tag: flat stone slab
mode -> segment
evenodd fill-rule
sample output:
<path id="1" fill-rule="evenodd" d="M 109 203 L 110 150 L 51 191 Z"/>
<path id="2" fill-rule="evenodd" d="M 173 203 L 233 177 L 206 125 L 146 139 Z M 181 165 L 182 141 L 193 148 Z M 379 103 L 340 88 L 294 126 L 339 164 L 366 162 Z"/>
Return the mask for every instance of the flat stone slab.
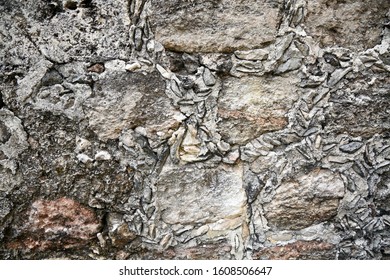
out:
<path id="1" fill-rule="evenodd" d="M 156 39 L 163 44 L 166 49 L 182 52 L 231 52 L 235 50 L 248 49 L 252 49 L 274 40 L 281 18 L 281 9 L 283 1 L 277 0 L 273 1 L 267 0 L 256 1 L 234 0 L 190 1 L 169 0 L 169 1 L 152 0 L 150 21 L 154 29 Z"/>

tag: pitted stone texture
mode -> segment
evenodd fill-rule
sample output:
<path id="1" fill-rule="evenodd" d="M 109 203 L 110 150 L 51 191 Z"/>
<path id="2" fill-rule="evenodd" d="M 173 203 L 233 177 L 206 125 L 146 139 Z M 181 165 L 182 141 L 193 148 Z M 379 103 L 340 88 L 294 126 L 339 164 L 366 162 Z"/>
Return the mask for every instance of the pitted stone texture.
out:
<path id="1" fill-rule="evenodd" d="M 242 0 L 184 1 L 174 0 L 166 1 L 152 0 L 150 20 L 155 31 L 156 39 L 162 43 L 166 49 L 175 51 L 186 52 L 230 52 L 240 49 L 250 49 L 262 46 L 263 44 L 271 42 L 275 39 L 281 18 L 281 10 L 283 1 L 279 0 L 274 0 L 250 1 Z"/>
<path id="2" fill-rule="evenodd" d="M 96 238 L 96 234 L 100 228 L 101 224 L 94 211 L 80 204 L 76 201 L 65 197 L 51 201 L 47 200 L 38 200 L 33 203 L 29 212 L 26 223 L 16 230 L 20 232 L 18 238 L 13 240 L 6 245 L 10 248 L 31 249 L 43 250 L 57 248 L 60 249 L 78 247 L 86 244 L 94 238 Z"/>
<path id="3" fill-rule="evenodd" d="M 316 0 L 314 1 L 307 1 L 307 16 L 305 20 L 304 27 L 308 34 L 318 40 L 322 47 L 337 45 L 355 50 L 360 50 L 373 47 L 380 42 L 383 25 L 386 23 L 386 14 L 390 7 L 390 2 L 387 0 L 367 1 L 363 0 Z"/>
<path id="4" fill-rule="evenodd" d="M 340 200 L 344 194 L 344 185 L 339 175 L 328 170 L 316 169 L 305 175 L 303 175 L 294 180 L 284 182 L 276 189 L 276 193 L 271 202 L 264 205 L 265 216 L 270 226 L 282 229 L 291 229 L 293 230 L 305 228 L 314 224 L 326 221 L 330 219 L 336 215 Z"/>
<path id="5" fill-rule="evenodd" d="M 38 0 L 32 2 L 18 1 L 18 7 L 22 11 L 25 24 L 23 27 L 30 35 L 31 39 L 39 49 L 42 54 L 51 60 L 60 63 L 69 62 L 73 60 L 84 60 L 88 58 L 92 60 L 98 59 L 117 58 L 123 58 L 127 57 L 131 51 L 130 42 L 130 33 L 128 32 L 130 25 L 130 18 L 126 12 L 128 8 L 128 1 L 124 0 L 114 1 L 95 0 L 93 1 L 48 1 Z M 121 37 L 116 35 L 121 33 Z"/>
<path id="6" fill-rule="evenodd" d="M 222 165 L 218 167 L 206 169 L 188 165 L 190 166 L 168 167 L 164 168 L 157 182 L 157 199 L 162 221 L 170 225 L 179 224 L 210 224 L 218 221 L 233 220 L 240 217 L 244 218 L 246 214 L 246 199 L 245 192 L 242 186 L 242 166 L 238 165 L 233 167 Z"/>
<path id="7" fill-rule="evenodd" d="M 145 75 L 141 73 L 130 73 L 122 71 L 110 72 L 106 71 L 104 76 L 95 84 L 95 96 L 87 101 L 87 108 L 86 113 L 88 117 L 90 126 L 94 132 L 98 135 L 101 140 L 114 139 L 118 138 L 123 130 L 129 129 L 133 129 L 139 126 L 145 127 L 148 138 L 155 139 L 160 137 L 168 138 L 179 125 L 183 117 L 171 104 L 169 99 L 165 94 L 165 83 L 161 77 L 155 72 Z"/>
<path id="8" fill-rule="evenodd" d="M 386 133 L 390 128 L 390 120 L 388 116 L 390 104 L 389 98 L 390 86 L 390 76 L 385 72 L 384 74 L 378 74 L 374 80 L 369 84 L 364 80 L 369 78 L 369 74 L 360 75 L 354 78 L 352 77 L 346 81 L 350 89 L 346 90 L 339 90 L 331 94 L 329 101 L 330 105 L 326 109 L 325 113 L 326 123 L 326 129 L 337 134 L 347 133 L 353 136 L 361 136 L 366 138 L 370 138 L 376 134 Z"/>
<path id="9" fill-rule="evenodd" d="M 264 260 L 317 260 L 336 259 L 336 249 L 334 245 L 326 242 L 316 241 L 297 241 L 283 246 L 278 246 L 261 249 L 253 254 L 253 259 Z"/>
<path id="10" fill-rule="evenodd" d="M 239 79 L 231 77 L 224 79 L 222 89 L 219 96 L 218 113 L 221 120 L 218 124 L 218 129 L 224 140 L 230 143 L 244 144 L 250 140 L 255 138 L 266 132 L 278 130 L 283 128 L 287 125 L 288 121 L 286 114 L 294 102 L 298 97 L 298 92 L 295 86 L 295 79 L 291 77 L 273 76 L 275 77 L 262 77 L 246 76 Z"/>

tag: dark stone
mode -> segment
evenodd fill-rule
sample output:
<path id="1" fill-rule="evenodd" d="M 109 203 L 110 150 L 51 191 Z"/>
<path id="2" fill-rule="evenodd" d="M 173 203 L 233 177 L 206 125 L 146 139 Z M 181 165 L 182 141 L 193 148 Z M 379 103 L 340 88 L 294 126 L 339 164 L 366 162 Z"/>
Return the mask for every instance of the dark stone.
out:
<path id="1" fill-rule="evenodd" d="M 338 148 L 343 152 L 348 153 L 353 153 L 360 149 L 363 145 L 363 143 L 361 142 L 351 142 L 343 145 Z"/>
<path id="2" fill-rule="evenodd" d="M 62 77 L 58 71 L 54 69 L 52 69 L 48 71 L 42 79 L 41 81 L 41 85 L 44 86 L 51 86 L 56 84 L 60 84 L 63 82 L 63 78 Z"/>
<path id="3" fill-rule="evenodd" d="M 340 67 L 340 64 L 338 59 L 336 55 L 329 53 L 325 53 L 323 56 L 324 60 L 331 65 L 335 67 Z"/>
<path id="4" fill-rule="evenodd" d="M 6 143 L 9 139 L 11 136 L 11 134 L 8 128 L 4 123 L 4 122 L 0 120 L 0 143 Z"/>
<path id="5" fill-rule="evenodd" d="M 352 90 L 348 91 L 340 90 L 332 93 L 329 101 L 332 105 L 327 108 L 325 112 L 325 130 L 338 134 L 343 133 L 347 133 L 355 137 L 360 136 L 360 137 L 369 138 L 376 134 L 380 134 L 389 131 L 390 127 L 390 119 L 388 116 L 388 108 L 390 108 L 390 80 L 387 74 L 381 77 L 379 74 L 375 83 L 366 88 L 362 89 L 360 83 L 368 76 L 360 76 L 350 80 L 346 79 L 346 82 Z"/>

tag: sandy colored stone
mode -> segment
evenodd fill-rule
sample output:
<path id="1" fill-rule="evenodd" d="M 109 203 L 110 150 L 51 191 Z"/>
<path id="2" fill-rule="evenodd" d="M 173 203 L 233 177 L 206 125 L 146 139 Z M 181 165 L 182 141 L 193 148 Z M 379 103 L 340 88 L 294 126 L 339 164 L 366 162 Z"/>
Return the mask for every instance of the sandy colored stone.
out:
<path id="1" fill-rule="evenodd" d="M 218 129 L 224 140 L 230 143 L 234 143 L 243 144 L 257 137 L 266 132 L 278 130 L 283 128 L 287 125 L 288 121 L 286 114 L 298 96 L 294 78 L 277 76 L 275 77 L 262 77 L 246 76 L 239 79 L 231 77 L 224 79 L 222 90 L 219 95 L 218 114 L 221 120 L 218 124 Z"/>
<path id="2" fill-rule="evenodd" d="M 253 259 L 258 260 L 313 260 L 336 259 L 336 251 L 334 245 L 326 242 L 320 241 L 298 241 L 282 246 L 278 246 L 266 248 L 260 250 L 256 252 L 252 255 Z"/>
<path id="3" fill-rule="evenodd" d="M 284 182 L 276 189 L 276 193 L 271 202 L 264 205 L 265 216 L 270 226 L 282 229 L 291 229 L 295 230 L 304 228 L 314 224 L 326 221 L 330 219 L 336 215 L 339 203 L 344 194 L 344 185 L 339 175 L 330 171 L 323 169 L 315 169 L 309 173 L 292 180 Z"/>
<path id="4" fill-rule="evenodd" d="M 243 217 L 246 213 L 246 201 L 245 192 L 242 186 L 242 166 L 238 165 L 233 167 L 226 165 L 222 165 L 218 167 L 206 169 L 199 169 L 193 166 L 180 166 L 172 168 L 164 168 L 157 182 L 157 199 L 162 221 L 169 224 L 207 224 L 227 219 L 228 220 L 237 217 Z"/>
<path id="5" fill-rule="evenodd" d="M 334 0 L 316 0 L 314 1 L 308 1 L 306 18 L 304 22 L 304 27 L 308 34 L 318 40 L 322 47 L 337 45 L 355 50 L 360 50 L 373 47 L 381 41 L 382 26 L 386 20 L 386 14 L 390 7 L 390 2 L 387 0 L 367 1 L 361 0 L 346 0 L 342 1 Z"/>
<path id="6" fill-rule="evenodd" d="M 133 129 L 139 126 L 144 127 L 150 137 L 157 137 L 157 133 L 166 137 L 168 137 L 170 129 L 175 129 L 180 123 L 182 116 L 171 104 L 170 100 L 165 94 L 165 83 L 161 77 L 155 72 L 145 75 L 141 73 L 131 73 L 123 71 L 113 71 L 95 84 L 96 96 L 88 100 L 86 113 L 88 117 L 90 127 L 96 132 L 100 139 L 105 140 L 118 138 L 124 129 Z"/>
<path id="7" fill-rule="evenodd" d="M 284 1 L 276 0 L 249 1 L 241 0 L 185 1 L 172 0 L 168 1 L 151 0 L 151 13 L 150 20 L 155 32 L 156 39 L 162 43 L 166 49 L 181 52 L 229 52 L 242 49 L 244 50 L 259 47 L 266 43 L 271 42 L 275 39 L 277 31 L 281 18 L 281 9 Z"/>

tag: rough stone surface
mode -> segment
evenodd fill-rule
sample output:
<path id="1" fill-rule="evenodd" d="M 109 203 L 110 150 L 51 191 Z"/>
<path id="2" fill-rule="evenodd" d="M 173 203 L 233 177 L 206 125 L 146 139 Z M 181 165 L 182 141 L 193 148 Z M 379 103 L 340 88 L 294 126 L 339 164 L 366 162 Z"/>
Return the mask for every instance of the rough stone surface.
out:
<path id="1" fill-rule="evenodd" d="M 257 1 L 240 1 L 229 0 L 197 1 L 181 1 L 173 0 L 161 2 L 157 0 L 151 1 L 151 18 L 155 29 L 156 39 L 162 43 L 166 49 L 183 52 L 231 52 L 238 49 L 249 49 L 261 46 L 275 40 L 278 26 L 281 20 L 282 1 L 271 1 L 267 0 Z"/>
<path id="2" fill-rule="evenodd" d="M 139 127 L 145 128 L 148 137 L 154 139 L 159 138 L 164 139 L 168 138 L 179 125 L 183 117 L 171 104 L 169 99 L 165 94 L 165 84 L 162 78 L 155 72 L 151 73 L 146 76 L 141 73 L 128 73 L 122 70 L 111 73 L 107 70 L 104 77 L 100 78 L 95 84 L 95 96 L 91 98 L 86 102 L 87 110 L 84 110 L 89 121 L 89 125 L 101 140 L 113 139 L 117 139 L 123 130 Z"/>
<path id="3" fill-rule="evenodd" d="M 276 189 L 274 197 L 270 203 L 264 206 L 269 225 L 278 227 L 282 229 L 299 229 L 321 222 L 326 221 L 336 216 L 339 204 L 339 200 L 344 196 L 344 186 L 340 176 L 329 171 L 319 170 L 314 170 L 307 174 L 293 179 L 293 181 L 284 182 Z"/>
<path id="4" fill-rule="evenodd" d="M 267 78 L 261 77 L 244 77 L 240 79 L 230 77 L 223 81 L 222 89 L 220 93 L 218 108 L 218 114 L 221 120 L 218 124 L 218 128 L 221 135 L 227 142 L 235 144 L 243 144 L 250 140 L 267 132 L 283 129 L 288 124 L 287 113 L 292 106 L 293 102 L 297 100 L 298 96 L 294 83 L 294 79 L 289 77 L 271 77 Z"/>
<path id="5" fill-rule="evenodd" d="M 39 200 L 32 203 L 31 209 L 28 214 L 28 218 L 21 226 L 21 228 L 14 228 L 16 238 L 5 245 L 10 248 L 25 248 L 43 250 L 50 248 L 69 248 L 85 245 L 89 240 L 93 239 L 100 228 L 101 224 L 93 210 L 87 208 L 81 205 L 77 202 L 68 198 L 62 198 L 52 201 Z"/>
<path id="6" fill-rule="evenodd" d="M 325 242 L 315 241 L 297 241 L 287 245 L 281 246 L 277 246 L 269 248 L 264 249 L 254 253 L 253 258 L 260 260 L 324 260 L 335 259 L 336 255 L 334 245 Z"/>
<path id="7" fill-rule="evenodd" d="M 0 4 L 0 259 L 390 259 L 390 134 L 389 110 L 390 75 L 390 1 L 315 0 L 209 1 L 105 0 L 2 0 Z"/>
<path id="8" fill-rule="evenodd" d="M 205 169 L 189 168 L 178 168 L 163 170 L 157 182 L 157 193 L 162 221 L 169 224 L 183 224 L 183 225 L 196 223 L 207 224 L 214 223 L 221 220 L 228 219 L 234 219 L 240 216 L 244 222 L 246 200 L 242 184 L 242 167 L 238 166 L 233 168 L 226 166 L 222 166 L 218 168 Z M 181 174 L 182 181 L 175 183 L 177 174 Z"/>
<path id="9" fill-rule="evenodd" d="M 336 45 L 349 48 L 356 50 L 360 50 L 374 47 L 376 44 L 380 43 L 381 38 L 383 20 L 390 7 L 389 1 L 381 0 L 372 2 L 368 2 L 363 0 L 348 0 L 344 1 L 334 0 L 316 0 L 309 2 L 305 12 L 307 16 L 304 21 L 304 25 L 309 35 L 317 39 L 323 47 Z"/>

